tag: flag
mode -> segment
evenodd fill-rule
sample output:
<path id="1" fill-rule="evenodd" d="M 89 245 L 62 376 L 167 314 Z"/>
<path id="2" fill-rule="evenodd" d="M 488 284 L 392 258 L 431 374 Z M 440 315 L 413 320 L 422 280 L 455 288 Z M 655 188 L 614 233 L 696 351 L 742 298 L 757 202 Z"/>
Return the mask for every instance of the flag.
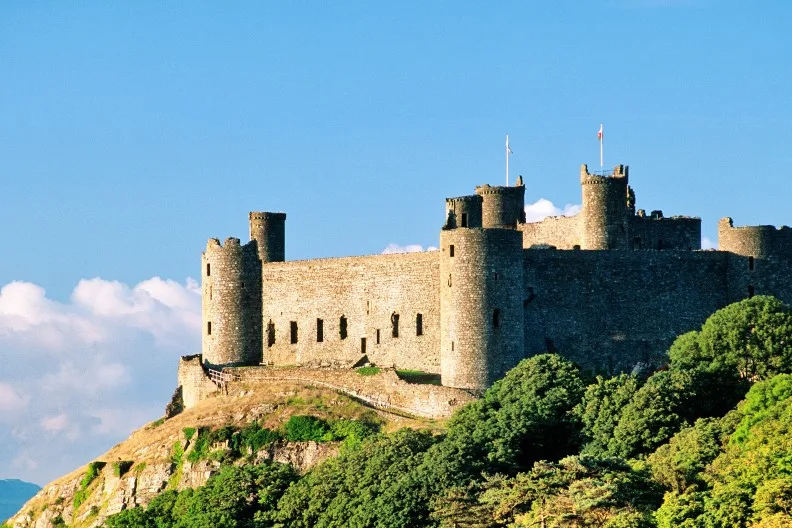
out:
<path id="1" fill-rule="evenodd" d="M 601 141 L 603 140 L 603 125 L 601 124 L 600 128 L 597 135 L 598 140 Z"/>
<path id="2" fill-rule="evenodd" d="M 508 154 L 513 154 L 513 152 L 509 145 L 508 139 L 508 135 L 507 134 L 506 143 L 506 147 Z"/>

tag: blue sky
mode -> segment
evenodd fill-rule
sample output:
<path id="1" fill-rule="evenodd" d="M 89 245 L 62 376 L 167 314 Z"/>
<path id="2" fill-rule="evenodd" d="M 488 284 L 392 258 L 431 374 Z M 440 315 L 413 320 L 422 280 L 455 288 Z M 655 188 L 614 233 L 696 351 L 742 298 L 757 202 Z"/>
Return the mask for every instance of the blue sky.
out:
<path id="1" fill-rule="evenodd" d="M 126 395 L 147 391 L 138 408 L 159 409 L 172 391 L 177 354 L 194 352 L 195 295 L 188 277 L 198 277 L 199 255 L 208 237 L 246 236 L 249 209 L 287 212 L 287 259 L 379 253 L 389 244 L 435 246 L 446 196 L 469 194 L 477 184 L 503 182 L 503 135 L 510 133 L 512 174 L 525 176 L 527 203 L 546 198 L 559 207 L 580 202 L 579 165 L 599 168 L 597 129 L 605 123 L 605 165 L 628 164 L 639 208 L 703 217 L 703 235 L 715 241 L 717 220 L 729 214 L 737 224 L 791 224 L 789 170 L 792 165 L 792 36 L 792 10 L 786 1 L 583 0 L 551 2 L 338 2 L 333 7 L 321 2 L 3 2 L 0 6 L 0 223 L 0 286 L 22 280 L 28 289 L 5 297 L 6 307 L 35 298 L 55 314 L 87 315 L 124 302 L 166 310 L 187 334 L 182 345 L 158 348 L 162 335 L 138 325 L 132 343 L 151 343 L 152 362 L 174 372 L 156 383 L 140 379 L 144 370 L 116 357 L 112 344 L 98 344 L 105 362 L 127 368 Z M 52 358 L 62 373 L 65 360 L 81 370 L 75 351 L 95 350 L 89 337 L 69 338 L 59 344 L 30 344 L 0 316 L 0 356 Z M 3 385 L 7 385 L 7 416 L 37 400 L 18 379 L 0 378 L 0 439 L 19 449 L 26 443 L 12 432 L 31 425 L 3 417 Z M 61 469 L 19 463 L 7 475 L 44 482 Z M 68 421 L 76 410 L 37 409 L 38 426 Z M 100 453 L 138 424 L 120 425 L 91 444 Z M 85 284 L 114 292 L 85 302 Z M 67 470 L 86 461 L 65 453 Z M 109 388 L 99 388 L 96 399 L 110 402 Z M 149 283 L 153 276 L 176 282 Z"/>

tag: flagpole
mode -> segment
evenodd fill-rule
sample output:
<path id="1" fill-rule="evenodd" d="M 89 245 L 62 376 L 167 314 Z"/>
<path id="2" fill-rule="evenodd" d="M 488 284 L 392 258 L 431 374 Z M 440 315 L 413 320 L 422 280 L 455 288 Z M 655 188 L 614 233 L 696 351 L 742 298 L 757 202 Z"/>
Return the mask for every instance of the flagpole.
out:
<path id="1" fill-rule="evenodd" d="M 506 185 L 508 188 L 509 182 L 509 145 L 508 134 L 506 134 L 506 143 L 505 147 L 506 163 Z"/>
<path id="2" fill-rule="evenodd" d="M 602 171 L 603 169 L 603 139 L 604 141 L 603 132 L 603 126 L 601 122 L 600 133 L 600 166 Z"/>

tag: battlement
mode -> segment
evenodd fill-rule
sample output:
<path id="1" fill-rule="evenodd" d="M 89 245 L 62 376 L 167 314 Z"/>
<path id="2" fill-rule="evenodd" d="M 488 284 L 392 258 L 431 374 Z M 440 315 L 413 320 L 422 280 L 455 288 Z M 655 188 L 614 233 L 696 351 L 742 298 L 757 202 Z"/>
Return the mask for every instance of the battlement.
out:
<path id="1" fill-rule="evenodd" d="M 233 237 L 227 237 L 223 245 L 218 238 L 209 238 L 207 243 L 206 250 L 207 252 L 228 250 L 232 250 L 241 249 L 241 243 L 240 239 Z"/>
<path id="2" fill-rule="evenodd" d="M 616 165 L 610 174 L 593 174 L 588 171 L 587 164 L 582 164 L 580 170 L 581 184 L 586 185 L 624 185 L 628 183 L 629 179 L 629 167 L 625 165 Z"/>
<path id="3" fill-rule="evenodd" d="M 482 227 L 489 228 L 515 228 L 517 224 L 525 222 L 524 199 L 525 187 L 520 176 L 514 186 L 491 186 L 487 184 L 476 187 L 475 192 L 483 199 L 482 206 Z"/>
<path id="4" fill-rule="evenodd" d="M 446 198 L 446 203 L 472 202 L 482 203 L 483 199 L 480 195 L 468 195 L 466 196 L 462 196 L 456 197 Z"/>
<path id="5" fill-rule="evenodd" d="M 249 212 L 249 220 L 276 220 L 285 221 L 286 217 L 286 213 L 278 212 Z"/>

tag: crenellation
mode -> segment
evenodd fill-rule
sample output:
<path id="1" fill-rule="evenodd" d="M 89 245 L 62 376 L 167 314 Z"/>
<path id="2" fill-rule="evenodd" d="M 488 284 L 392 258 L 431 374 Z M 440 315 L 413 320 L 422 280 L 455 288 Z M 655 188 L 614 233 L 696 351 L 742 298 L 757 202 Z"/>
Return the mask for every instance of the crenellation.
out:
<path id="1" fill-rule="evenodd" d="M 345 369 L 366 364 L 439 373 L 447 390 L 479 391 L 489 386 L 522 358 L 545 352 L 558 352 L 593 372 L 625 372 L 662 365 L 666 349 L 677 335 L 699 327 L 710 314 L 729 303 L 757 294 L 772 294 L 787 302 L 792 301 L 792 228 L 767 226 L 735 227 L 730 217 L 719 221 L 719 250 L 701 251 L 701 219 L 693 216 L 664 216 L 661 210 L 637 210 L 627 165 L 618 165 L 609 173 L 593 174 L 581 165 L 582 210 L 576 215 L 526 223 L 523 178 L 513 186 L 478 186 L 472 195 L 447 198 L 438 251 L 285 261 L 285 213 L 249 212 L 251 241 L 209 239 L 201 259 L 203 320 L 202 355 L 181 359 L 179 381 L 187 407 L 217 391 L 205 371 L 236 366 L 261 366 L 244 370 L 256 379 L 278 378 L 272 367 L 306 372 L 305 376 L 328 383 L 346 376 L 349 386 L 356 386 L 354 374 L 333 374 L 330 369 Z M 450 406 L 434 400 L 438 393 L 416 390 L 428 415 L 448 413 Z M 409 389 L 395 388 L 397 395 Z"/>

